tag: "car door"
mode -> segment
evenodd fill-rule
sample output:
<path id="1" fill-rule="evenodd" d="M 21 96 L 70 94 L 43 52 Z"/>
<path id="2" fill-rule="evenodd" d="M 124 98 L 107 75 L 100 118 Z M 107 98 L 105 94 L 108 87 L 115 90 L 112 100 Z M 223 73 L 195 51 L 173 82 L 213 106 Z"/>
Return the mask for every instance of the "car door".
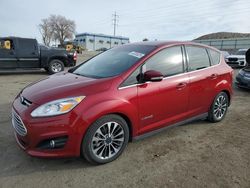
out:
<path id="1" fill-rule="evenodd" d="M 213 94 L 213 89 L 211 84 L 211 80 L 216 79 L 217 79 L 217 75 L 212 73 L 210 69 L 211 69 L 211 64 L 209 58 L 208 52 L 207 52 L 206 48 L 201 47 L 199 46 L 195 46 L 187 45 L 185 46 L 187 57 L 188 66 L 189 86 L 190 92 L 188 109 L 190 118 L 191 117 L 197 115 L 199 115 L 208 111 L 208 108 L 211 103 L 210 100 L 212 92 Z"/>
<path id="2" fill-rule="evenodd" d="M 148 82 L 138 85 L 138 103 L 139 115 L 140 127 L 139 134 L 143 134 L 143 133 L 175 123 L 184 119 L 186 115 L 186 113 L 188 106 L 189 84 L 189 78 L 187 74 L 184 74 L 184 64 L 183 51 L 181 46 L 174 46 L 172 47 L 166 48 L 160 51 L 146 61 L 142 68 L 142 73 L 143 73 L 149 70 L 153 70 L 161 72 L 164 76 L 163 80 L 159 82 Z"/>
<path id="3" fill-rule="evenodd" d="M 18 41 L 18 47 L 19 45 L 18 52 L 18 64 L 20 68 L 38 68 L 40 67 L 39 54 L 38 48 L 36 40 L 32 39 L 30 39 L 20 38 Z"/>
<path id="4" fill-rule="evenodd" d="M 16 54 L 15 52 L 15 48 L 13 40 L 9 39 L 0 39 L 0 67 L 1 69 L 10 68 L 16 68 L 18 67 Z"/>

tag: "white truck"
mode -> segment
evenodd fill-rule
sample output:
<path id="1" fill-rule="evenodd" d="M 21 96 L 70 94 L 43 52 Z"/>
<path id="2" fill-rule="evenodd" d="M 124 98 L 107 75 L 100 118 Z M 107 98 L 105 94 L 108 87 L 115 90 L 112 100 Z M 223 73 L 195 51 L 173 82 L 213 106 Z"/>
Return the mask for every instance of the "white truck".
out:
<path id="1" fill-rule="evenodd" d="M 245 67 L 247 63 L 246 62 L 245 56 L 246 52 L 249 49 L 239 49 L 236 53 L 235 55 L 230 55 L 226 57 L 225 58 L 226 63 L 232 67 Z"/>

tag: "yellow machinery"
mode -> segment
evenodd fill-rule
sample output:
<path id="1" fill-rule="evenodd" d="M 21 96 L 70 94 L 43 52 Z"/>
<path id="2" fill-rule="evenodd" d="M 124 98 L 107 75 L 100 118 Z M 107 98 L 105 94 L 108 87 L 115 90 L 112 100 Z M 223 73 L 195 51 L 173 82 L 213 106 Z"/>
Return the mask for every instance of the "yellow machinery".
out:
<path id="1" fill-rule="evenodd" d="M 84 49 L 80 46 L 76 45 L 75 45 L 72 43 L 67 43 L 65 46 L 66 50 L 69 51 L 76 50 L 78 54 L 79 52 L 81 54 Z"/>
<path id="2" fill-rule="evenodd" d="M 73 44 L 67 44 L 66 46 L 66 50 L 69 51 L 70 51 L 74 48 Z"/>
<path id="3" fill-rule="evenodd" d="M 11 48 L 11 42 L 9 40 L 5 40 L 7 41 L 4 41 L 4 48 L 10 50 Z"/>

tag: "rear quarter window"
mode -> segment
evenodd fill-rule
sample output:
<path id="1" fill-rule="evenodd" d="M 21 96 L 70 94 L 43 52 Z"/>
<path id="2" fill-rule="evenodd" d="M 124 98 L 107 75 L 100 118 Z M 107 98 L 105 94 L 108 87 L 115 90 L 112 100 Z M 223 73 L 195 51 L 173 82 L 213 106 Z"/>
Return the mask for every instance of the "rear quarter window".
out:
<path id="1" fill-rule="evenodd" d="M 220 63 L 220 58 L 221 54 L 218 52 L 214 50 L 209 49 L 208 51 L 209 51 L 211 59 L 211 63 L 212 65 L 216 65 Z"/>

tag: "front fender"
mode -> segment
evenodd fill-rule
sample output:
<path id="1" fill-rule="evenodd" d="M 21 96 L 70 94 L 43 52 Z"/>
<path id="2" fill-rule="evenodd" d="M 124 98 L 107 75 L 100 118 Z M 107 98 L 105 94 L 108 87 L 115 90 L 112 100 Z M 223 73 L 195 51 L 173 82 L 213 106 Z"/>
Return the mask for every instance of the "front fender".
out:
<path id="1" fill-rule="evenodd" d="M 86 122 L 88 122 L 88 127 L 98 119 L 103 116 L 109 114 L 121 114 L 122 116 L 126 116 L 130 121 L 131 125 L 132 136 L 134 136 L 137 134 L 138 128 L 138 113 L 137 106 L 127 101 L 120 99 L 115 99 L 117 100 L 112 100 L 104 101 L 100 103 L 98 103 L 92 106 L 83 112 L 82 118 L 85 119 Z M 85 118 L 88 117 L 87 119 Z"/>

